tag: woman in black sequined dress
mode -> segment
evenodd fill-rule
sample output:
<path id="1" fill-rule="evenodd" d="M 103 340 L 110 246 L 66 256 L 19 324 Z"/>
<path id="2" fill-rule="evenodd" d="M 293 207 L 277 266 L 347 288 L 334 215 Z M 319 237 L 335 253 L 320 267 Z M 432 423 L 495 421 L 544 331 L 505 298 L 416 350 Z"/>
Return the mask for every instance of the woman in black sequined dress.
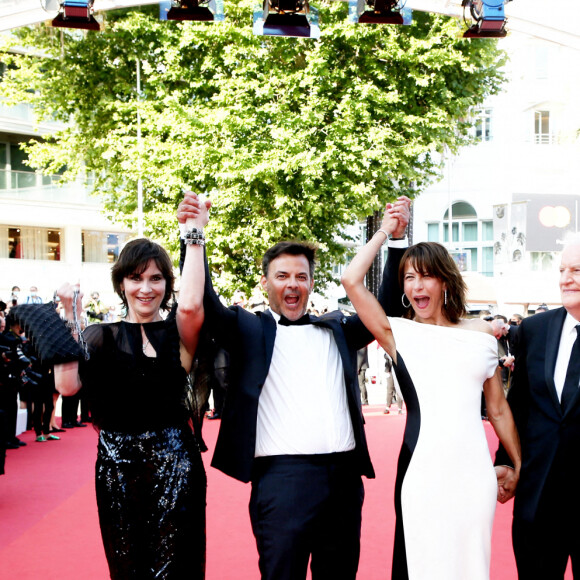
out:
<path id="1" fill-rule="evenodd" d="M 188 422 L 188 416 L 182 401 L 187 374 L 191 367 L 204 317 L 203 305 L 204 268 L 202 227 L 208 222 L 208 204 L 199 201 L 199 216 L 187 223 L 187 228 L 195 228 L 187 246 L 178 303 L 169 308 L 174 279 L 171 260 L 162 247 L 146 239 L 133 240 L 126 245 L 112 269 L 113 286 L 125 305 L 127 314 L 122 322 L 90 325 L 83 334 L 90 353 L 90 360 L 59 365 L 54 369 L 57 387 L 63 395 L 73 394 L 83 385 L 89 393 L 93 422 L 99 432 L 98 453 L 96 467 L 96 493 L 101 531 L 111 577 L 118 580 L 179 579 L 203 580 L 205 573 L 205 530 L 206 478 L 199 448 Z M 58 291 L 68 320 L 73 321 L 73 287 L 65 283 Z M 165 310 L 171 310 L 165 319 L 160 313 Z"/>

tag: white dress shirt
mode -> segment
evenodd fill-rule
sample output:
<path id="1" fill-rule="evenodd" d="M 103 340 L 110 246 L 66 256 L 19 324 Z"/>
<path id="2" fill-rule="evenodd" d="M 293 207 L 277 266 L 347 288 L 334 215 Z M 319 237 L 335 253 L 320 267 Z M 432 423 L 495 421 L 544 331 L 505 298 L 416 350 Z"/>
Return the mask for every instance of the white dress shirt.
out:
<path id="1" fill-rule="evenodd" d="M 348 405 L 342 361 L 331 330 L 310 325 L 285 326 L 278 325 L 270 368 L 259 399 L 257 422 L 255 456 L 318 454 L 349 451 L 355 448 L 355 440 Z M 277 323 L 280 315 L 271 312 Z"/>
<path id="2" fill-rule="evenodd" d="M 557 358 L 554 373 L 554 382 L 558 397 L 560 402 L 563 389 L 572 348 L 575 341 L 578 335 L 575 327 L 580 323 L 568 313 L 565 319 L 561 334 Z"/>

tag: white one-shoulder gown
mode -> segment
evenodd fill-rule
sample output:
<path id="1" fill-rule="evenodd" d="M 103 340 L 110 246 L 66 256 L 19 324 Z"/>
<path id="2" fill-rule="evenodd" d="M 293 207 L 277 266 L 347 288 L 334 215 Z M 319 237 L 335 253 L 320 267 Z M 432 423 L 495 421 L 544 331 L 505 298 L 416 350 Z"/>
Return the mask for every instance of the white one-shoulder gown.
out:
<path id="1" fill-rule="evenodd" d="M 497 366 L 497 341 L 492 335 L 477 331 L 423 324 L 400 318 L 389 318 L 395 338 L 398 362 L 394 367 L 407 407 L 407 423 L 398 466 L 395 503 L 397 514 L 393 568 L 393 578 L 416 580 L 489 580 L 491 536 L 497 493 L 497 482 L 481 418 L 481 399 L 483 383 L 494 374 Z"/>

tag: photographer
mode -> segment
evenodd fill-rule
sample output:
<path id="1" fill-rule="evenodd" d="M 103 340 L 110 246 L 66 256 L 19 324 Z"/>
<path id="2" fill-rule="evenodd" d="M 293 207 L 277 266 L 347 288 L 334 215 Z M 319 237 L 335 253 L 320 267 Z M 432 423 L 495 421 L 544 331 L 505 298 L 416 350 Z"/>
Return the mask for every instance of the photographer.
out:
<path id="1" fill-rule="evenodd" d="M 6 429 L 4 435 L 7 449 L 16 449 L 27 444 L 16 438 L 16 429 L 18 410 L 18 395 L 25 372 L 31 365 L 31 361 L 23 352 L 20 326 L 8 315 L 5 320 L 8 327 L 0 336 L 0 410 L 4 410 Z"/>
<path id="2" fill-rule="evenodd" d="M 108 310 L 101 301 L 99 293 L 100 292 L 94 291 L 91 294 L 91 300 L 87 304 L 85 308 L 89 324 L 99 323 L 104 321 L 106 312 Z"/>

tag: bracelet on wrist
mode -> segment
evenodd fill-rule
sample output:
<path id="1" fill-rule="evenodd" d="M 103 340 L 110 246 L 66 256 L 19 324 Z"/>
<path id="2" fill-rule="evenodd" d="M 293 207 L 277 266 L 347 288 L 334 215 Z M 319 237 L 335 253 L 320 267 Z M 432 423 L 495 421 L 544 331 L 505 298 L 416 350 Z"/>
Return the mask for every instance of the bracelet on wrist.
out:
<path id="1" fill-rule="evenodd" d="M 391 236 L 389 238 L 390 241 L 402 241 L 406 239 L 406 236 L 399 237 L 395 237 Z"/>
<path id="2" fill-rule="evenodd" d="M 67 319 L 64 320 L 65 325 L 69 331 L 73 334 L 79 334 L 80 329 L 79 328 L 77 323 L 73 320 L 72 321 Z"/>
<path id="3" fill-rule="evenodd" d="M 182 237 L 185 244 L 192 245 L 196 245 L 205 246 L 205 237 L 202 229 L 194 227 L 186 231 Z"/>
<path id="4" fill-rule="evenodd" d="M 385 230 L 381 228 L 382 229 L 378 229 L 375 233 L 381 233 L 385 235 L 385 239 L 382 243 L 384 244 L 389 238 L 389 233 Z"/>

